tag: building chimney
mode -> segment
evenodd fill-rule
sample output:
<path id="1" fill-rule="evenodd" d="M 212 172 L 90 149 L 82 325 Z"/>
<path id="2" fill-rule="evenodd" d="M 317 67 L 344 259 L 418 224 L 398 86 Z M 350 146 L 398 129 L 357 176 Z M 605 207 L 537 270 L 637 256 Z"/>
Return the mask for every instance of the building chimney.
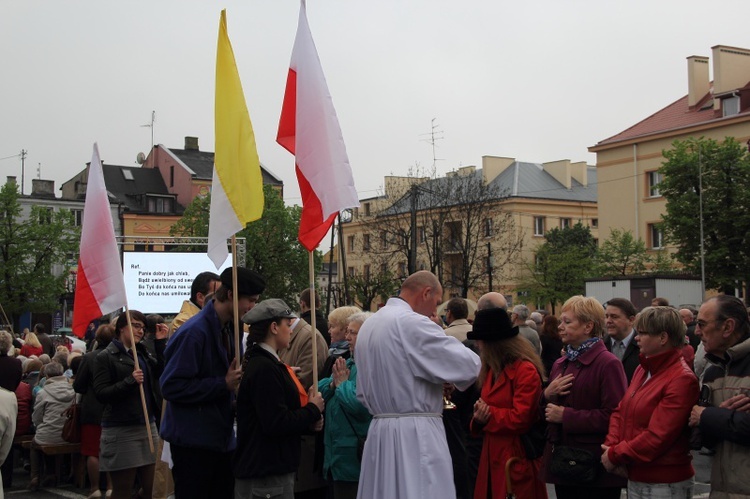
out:
<path id="1" fill-rule="evenodd" d="M 543 170 L 549 174 L 568 189 L 571 189 L 572 184 L 571 181 L 571 164 L 569 159 L 543 163 Z"/>
<path id="2" fill-rule="evenodd" d="M 459 168 L 457 174 L 460 176 L 465 176 L 473 174 L 476 170 L 476 166 L 465 166 Z"/>
<path id="3" fill-rule="evenodd" d="M 571 177 L 580 183 L 583 187 L 587 187 L 587 178 L 588 166 L 586 162 L 583 161 L 570 164 Z"/>
<path id="4" fill-rule="evenodd" d="M 15 184 L 17 183 L 16 178 L 16 176 L 7 176 L 7 180 L 6 183 L 9 184 Z"/>
<path id="5" fill-rule="evenodd" d="M 482 156 L 482 172 L 484 184 L 486 185 L 493 181 L 493 180 L 515 162 L 515 158 L 488 156 Z"/>
<path id="6" fill-rule="evenodd" d="M 193 150 L 198 151 L 199 149 L 198 141 L 198 137 L 192 137 L 186 136 L 185 139 L 185 144 L 184 149 L 187 150 Z"/>
<path id="7" fill-rule="evenodd" d="M 54 185 L 54 181 L 52 180 L 32 179 L 32 196 L 43 197 L 48 197 L 55 198 Z"/>
<path id="8" fill-rule="evenodd" d="M 697 105 L 700 100 L 709 92 L 710 85 L 709 76 L 709 61 L 708 57 L 700 56 L 691 56 L 687 58 L 688 64 L 688 106 L 692 108 Z"/>

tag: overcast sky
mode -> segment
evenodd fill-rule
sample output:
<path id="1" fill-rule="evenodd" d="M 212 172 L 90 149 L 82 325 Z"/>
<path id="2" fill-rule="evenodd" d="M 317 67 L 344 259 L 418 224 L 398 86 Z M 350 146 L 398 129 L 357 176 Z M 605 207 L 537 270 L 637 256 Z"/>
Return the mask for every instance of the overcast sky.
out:
<path id="1" fill-rule="evenodd" d="M 709 55 L 714 44 L 750 47 L 748 0 L 722 0 L 711 3 L 694 0 L 534 0 L 523 2 L 488 0 L 309 0 L 307 15 L 338 115 L 360 198 L 376 196 L 386 174 L 403 175 L 416 164 L 429 168 L 434 161 L 428 138 L 433 117 L 438 128 L 437 167 L 439 175 L 463 165 L 480 165 L 482 155 L 506 156 L 536 163 L 564 159 L 596 163 L 586 148 L 630 126 L 687 93 L 686 56 Z M 229 30 L 263 164 L 284 180 L 287 203 L 300 203 L 292 157 L 274 142 L 300 5 L 294 0 L 251 0 L 216 2 L 204 0 L 54 1 L 0 0 L 0 159 L 27 151 L 25 193 L 29 192 L 41 162 L 41 178 L 55 180 L 56 188 L 86 166 L 95 140 L 106 164 L 134 165 L 137 152 L 149 153 L 151 110 L 156 110 L 155 142 L 182 149 L 185 136 L 199 136 L 201 150 L 214 151 L 213 109 L 216 48 L 220 10 L 226 6 Z M 19 157 L 0 160 L 0 182 L 8 175 L 22 176 Z"/>

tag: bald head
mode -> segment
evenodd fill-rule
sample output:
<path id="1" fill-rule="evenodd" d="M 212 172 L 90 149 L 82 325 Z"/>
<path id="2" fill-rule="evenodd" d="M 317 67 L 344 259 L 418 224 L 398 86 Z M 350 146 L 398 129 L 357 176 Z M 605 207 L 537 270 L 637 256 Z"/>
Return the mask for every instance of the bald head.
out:
<path id="1" fill-rule="evenodd" d="M 483 310 L 495 308 L 507 309 L 507 301 L 503 295 L 499 293 L 495 292 L 488 292 L 480 297 L 477 303 L 477 310 Z"/>
<path id="2" fill-rule="evenodd" d="M 442 287 L 439 281 L 435 275 L 428 271 L 418 271 L 407 278 L 403 283 L 401 289 L 400 297 L 409 304 L 414 311 L 428 317 L 434 312 L 442 299 Z"/>

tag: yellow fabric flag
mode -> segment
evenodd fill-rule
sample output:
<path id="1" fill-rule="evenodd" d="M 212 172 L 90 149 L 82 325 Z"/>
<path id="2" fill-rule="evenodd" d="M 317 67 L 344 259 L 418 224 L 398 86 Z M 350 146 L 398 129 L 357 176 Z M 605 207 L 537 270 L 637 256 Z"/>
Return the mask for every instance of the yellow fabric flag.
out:
<path id="1" fill-rule="evenodd" d="M 262 216 L 264 203 L 263 184 L 255 138 L 246 104 L 232 47 L 227 33 L 226 20 L 226 10 L 221 11 L 217 51 L 215 101 L 215 153 L 209 228 L 208 255 L 218 269 L 227 258 L 227 239 L 245 227 L 247 223 L 257 220 Z"/>

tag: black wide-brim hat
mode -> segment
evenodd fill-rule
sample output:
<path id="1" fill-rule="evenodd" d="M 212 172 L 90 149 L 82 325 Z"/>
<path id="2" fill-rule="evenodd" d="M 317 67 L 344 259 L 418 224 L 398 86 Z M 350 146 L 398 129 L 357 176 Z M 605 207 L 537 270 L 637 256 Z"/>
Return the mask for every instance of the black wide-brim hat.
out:
<path id="1" fill-rule="evenodd" d="M 492 308 L 490 309 L 480 310 L 476 312 L 473 324 L 472 331 L 467 334 L 467 338 L 471 340 L 494 341 L 512 338 L 519 333 L 518 328 L 513 326 L 506 310 L 499 308 Z"/>

